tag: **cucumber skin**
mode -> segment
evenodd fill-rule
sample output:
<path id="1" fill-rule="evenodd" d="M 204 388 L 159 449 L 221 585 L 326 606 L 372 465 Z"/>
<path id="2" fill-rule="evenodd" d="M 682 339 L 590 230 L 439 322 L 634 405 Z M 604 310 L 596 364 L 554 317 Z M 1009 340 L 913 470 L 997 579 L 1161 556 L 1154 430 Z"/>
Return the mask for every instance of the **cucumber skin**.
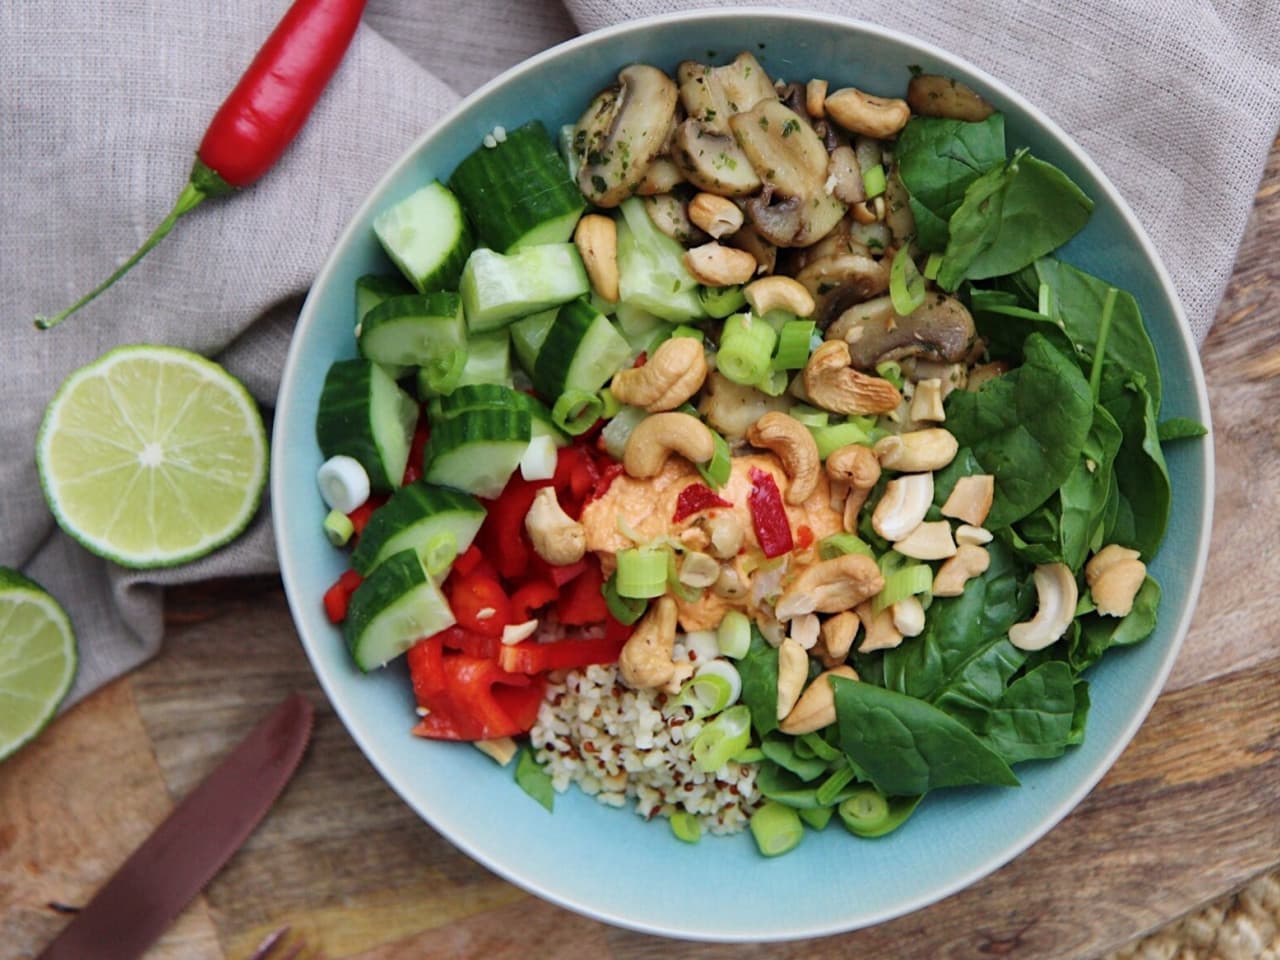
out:
<path id="1" fill-rule="evenodd" d="M 370 421 L 371 395 L 377 380 L 385 378 L 379 389 L 393 389 L 403 396 L 403 401 L 416 410 L 416 403 L 396 385 L 384 371 L 373 362 L 363 359 L 336 361 L 327 372 L 319 403 L 316 424 L 317 442 L 324 459 L 341 454 L 349 455 L 361 463 L 369 477 L 371 489 L 386 492 L 400 486 L 403 471 L 393 479 L 389 474 Z"/>
<path id="2" fill-rule="evenodd" d="M 378 344 L 380 329 L 385 335 L 393 325 L 410 320 L 420 321 L 424 331 L 429 330 L 430 336 L 421 337 L 415 332 L 415 342 L 421 346 L 430 345 L 446 348 L 450 346 L 466 346 L 466 328 L 460 294 L 451 292 L 435 291 L 427 294 L 414 294 L 386 299 L 368 311 L 361 322 L 357 345 L 362 355 L 379 363 L 410 366 L 426 364 L 439 355 L 424 350 L 417 356 L 392 356 L 386 342 Z"/>
<path id="3" fill-rule="evenodd" d="M 507 139 L 491 148 L 482 146 L 461 161 L 449 181 L 449 187 L 459 199 L 482 244 L 506 254 L 526 243 L 548 243 L 568 240 L 586 204 L 564 161 L 540 121 L 535 120 L 507 133 Z M 553 221 L 564 219 L 568 228 L 559 230 L 555 236 L 530 236 Z"/>
<path id="4" fill-rule="evenodd" d="M 358 325 L 372 309 L 385 301 L 394 297 L 410 295 L 416 291 L 402 276 L 367 274 L 357 280 L 355 287 L 356 320 Z"/>
<path id="5" fill-rule="evenodd" d="M 483 247 L 475 249 L 464 267 L 459 286 L 469 331 L 474 334 L 488 333 L 504 327 L 517 319 L 555 307 L 583 296 L 590 292 L 590 282 L 579 252 L 574 244 L 566 242 L 531 246 L 505 254 Z"/>
<path id="6" fill-rule="evenodd" d="M 351 556 L 352 567 L 363 576 L 368 576 L 383 562 L 387 561 L 387 544 L 401 533 L 413 527 L 447 515 L 475 515 L 477 530 L 486 515 L 485 509 L 475 498 L 450 488 L 435 486 L 419 480 L 395 492 L 388 501 L 373 512 Z M 469 541 L 457 544 L 460 552 L 470 545 Z"/>
<path id="7" fill-rule="evenodd" d="M 434 399 L 429 408 L 433 424 L 467 414 L 472 411 L 489 409 L 496 410 L 523 409 L 530 413 L 532 435 L 550 435 L 558 447 L 569 444 L 569 439 L 555 424 L 549 408 L 538 398 L 519 390 L 501 384 L 469 384 L 459 387 L 449 395 Z"/>
<path id="8" fill-rule="evenodd" d="M 457 196 L 437 180 L 429 183 L 376 218 L 374 224 L 375 235 L 387 256 L 400 270 L 405 279 L 420 293 L 442 290 L 456 289 L 462 271 L 468 257 L 475 246 L 474 233 L 465 211 Z M 383 217 L 411 200 L 419 194 L 431 190 L 437 191 L 442 200 L 456 211 L 459 234 L 457 241 L 431 272 L 421 277 L 413 275 L 396 251 L 394 244 L 389 244 L 383 235 Z"/>
<path id="9" fill-rule="evenodd" d="M 476 408 L 460 416 L 433 421 L 431 435 L 423 452 L 423 478 L 429 482 L 461 490 L 483 499 L 495 498 L 517 467 L 532 435 L 532 418 L 526 408 L 495 409 L 491 408 Z M 508 447 L 501 454 L 510 456 L 510 469 L 497 488 L 486 485 L 477 486 L 476 477 L 461 476 L 455 459 L 459 454 L 480 445 Z M 475 457 L 472 462 L 479 467 L 497 467 L 499 450 L 471 450 Z"/>
<path id="10" fill-rule="evenodd" d="M 419 636 L 427 636 L 451 626 L 455 621 L 444 597 L 425 571 L 419 558 L 413 550 L 404 550 L 387 559 L 352 593 L 343 627 L 344 639 L 356 664 L 363 673 L 379 667 L 408 649 Z M 429 594 L 429 602 L 441 605 L 447 614 L 438 625 L 428 624 L 420 635 L 398 639 L 393 655 L 384 659 L 371 658 L 369 631 L 383 612 L 412 591 L 422 591 Z"/>
<path id="11" fill-rule="evenodd" d="M 592 365 L 593 356 L 583 356 L 584 341 L 591 337 L 590 352 L 597 359 L 607 355 L 621 366 L 630 354 L 630 347 L 605 316 L 597 311 L 586 298 L 580 298 L 561 307 L 539 351 L 532 377 L 534 388 L 543 399 L 552 404 L 569 388 L 595 393 L 609 380 L 617 369 L 607 369 L 603 376 L 597 374 L 583 380 L 583 372 Z M 595 330 L 596 324 L 605 324 L 608 328 Z M 598 342 L 602 333 L 608 343 Z"/>

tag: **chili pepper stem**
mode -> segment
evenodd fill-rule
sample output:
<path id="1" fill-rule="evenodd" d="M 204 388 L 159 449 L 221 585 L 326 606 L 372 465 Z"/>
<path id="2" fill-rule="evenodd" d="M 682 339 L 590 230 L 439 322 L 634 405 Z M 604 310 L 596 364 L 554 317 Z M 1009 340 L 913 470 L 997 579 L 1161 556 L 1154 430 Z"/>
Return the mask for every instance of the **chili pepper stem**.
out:
<path id="1" fill-rule="evenodd" d="M 102 283 L 71 306 L 52 316 L 36 316 L 33 322 L 38 329 L 45 330 L 52 328 L 89 303 L 115 283 L 167 235 L 179 219 L 203 201 L 208 194 L 193 183 L 187 183 L 170 212 L 138 250 Z"/>

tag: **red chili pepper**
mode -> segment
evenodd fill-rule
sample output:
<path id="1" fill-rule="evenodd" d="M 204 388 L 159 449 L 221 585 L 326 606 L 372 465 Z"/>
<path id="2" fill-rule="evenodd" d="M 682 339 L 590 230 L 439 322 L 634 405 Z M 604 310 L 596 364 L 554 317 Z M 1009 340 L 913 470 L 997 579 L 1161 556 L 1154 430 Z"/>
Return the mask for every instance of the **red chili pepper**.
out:
<path id="1" fill-rule="evenodd" d="M 345 620 L 351 596 L 363 581 L 362 575 L 353 570 L 347 570 L 339 578 L 324 594 L 323 601 L 327 616 L 333 624 L 338 624 Z"/>
<path id="2" fill-rule="evenodd" d="M 771 558 L 790 552 L 794 547 L 792 534 L 782 498 L 772 474 L 752 466 L 749 476 L 753 485 L 747 499 L 757 539 L 765 556 Z"/>
<path id="3" fill-rule="evenodd" d="M 796 530 L 796 545 L 798 549 L 804 550 L 813 544 L 815 537 L 812 528 L 802 523 Z"/>
<path id="4" fill-rule="evenodd" d="M 543 643 L 529 641 L 503 646 L 498 655 L 498 661 L 502 669 L 512 673 L 535 674 L 557 669 L 572 669 L 590 665 L 616 662 L 626 641 L 625 637 L 620 638 L 606 636 L 592 639 L 567 639 Z"/>
<path id="5" fill-rule="evenodd" d="M 710 488 L 703 484 L 695 482 L 683 488 L 678 496 L 673 522 L 679 522 L 697 513 L 716 507 L 732 507 L 733 504 L 716 495 Z"/>
<path id="6" fill-rule="evenodd" d="M 272 167 L 300 130 L 343 57 L 359 23 L 367 0 L 295 0 L 212 120 L 197 151 L 190 178 L 169 214 L 136 252 L 104 282 L 68 308 L 51 317 L 38 316 L 34 322 L 40 330 L 53 327 L 104 292 L 164 238 L 180 218 L 206 198 L 225 195 L 252 184 Z"/>

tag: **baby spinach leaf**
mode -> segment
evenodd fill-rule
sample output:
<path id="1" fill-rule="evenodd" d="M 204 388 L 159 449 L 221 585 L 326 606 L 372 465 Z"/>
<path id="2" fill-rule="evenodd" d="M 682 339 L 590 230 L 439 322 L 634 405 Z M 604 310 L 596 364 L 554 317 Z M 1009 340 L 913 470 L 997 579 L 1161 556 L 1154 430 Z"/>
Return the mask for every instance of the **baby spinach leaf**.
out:
<path id="1" fill-rule="evenodd" d="M 1160 445 L 1154 401 L 1138 382 L 1129 382 L 1117 389 L 1115 379 L 1104 379 L 1102 402 L 1123 433 L 1123 440 L 1115 458 L 1115 477 L 1122 501 L 1114 532 L 1117 541 L 1138 550 L 1147 562 L 1153 557 L 1166 530 L 1171 502 L 1171 487 L 1167 468 Z"/>
<path id="2" fill-rule="evenodd" d="M 749 708 L 756 733 L 762 738 L 778 727 L 777 702 L 778 654 L 776 649 L 769 645 L 758 629 L 752 626 L 751 641 L 747 654 L 738 662 L 737 667 L 742 683 L 741 701 Z"/>
<path id="3" fill-rule="evenodd" d="M 921 248 L 930 251 L 942 251 L 947 245 L 949 219 L 963 201 L 966 188 L 983 173 L 1004 161 L 1006 155 L 1003 114 L 994 113 L 985 120 L 977 123 L 933 117 L 914 116 L 898 135 L 895 152 L 900 180 L 909 192 L 917 230 L 916 242 Z"/>
<path id="4" fill-rule="evenodd" d="M 1078 572 L 1090 550 L 1100 544 L 1113 477 L 1113 462 L 1124 437 L 1118 425 L 1104 407 L 1096 405 L 1092 424 L 1079 460 L 1059 490 L 1058 499 L 1061 510 L 1059 529 L 1060 560 Z"/>
<path id="5" fill-rule="evenodd" d="M 1063 245 L 1086 224 L 1094 204 L 1061 170 L 1028 154 L 1024 149 L 1000 166 L 991 169 L 967 186 L 964 199 L 949 220 L 949 239 L 936 282 L 945 290 L 954 291 L 964 279 L 976 280 L 1013 274 Z"/>
<path id="6" fill-rule="evenodd" d="M 1070 735 L 1068 741 L 1069 745 L 1078 745 L 1083 742 L 1089 709 L 1091 705 L 1088 682 L 1082 679 L 1076 679 L 1074 690 L 1075 707 L 1073 715 Z"/>
<path id="7" fill-rule="evenodd" d="M 1175 417 L 1160 422 L 1158 426 L 1158 439 L 1163 443 L 1181 440 L 1198 438 L 1204 436 L 1208 433 L 1207 427 L 1198 421 L 1190 418 Z"/>
<path id="8" fill-rule="evenodd" d="M 991 714 L 983 739 L 1011 765 L 1028 759 L 1044 759 L 1061 755 L 1071 741 L 1075 713 L 1074 676 L 1069 666 L 1061 660 L 1047 660 L 1017 679 L 1009 686 Z"/>
<path id="9" fill-rule="evenodd" d="M 549 812 L 553 812 L 555 794 L 551 776 L 537 760 L 531 748 L 527 745 L 521 749 L 514 771 L 514 780 L 520 788 L 545 808 Z"/>
<path id="10" fill-rule="evenodd" d="M 947 425 L 962 447 L 969 447 L 987 472 L 996 476 L 996 498 L 986 524 L 993 531 L 1007 526 L 1039 507 L 1062 485 L 1079 460 L 1092 423 L 1093 401 L 1088 384 L 1077 364 L 1040 334 L 1031 334 L 1024 345 L 1024 362 L 1020 367 L 987 383 L 976 393 L 956 391 L 948 398 Z"/>
<path id="11" fill-rule="evenodd" d="M 958 480 L 964 476 L 982 475 L 985 471 L 971 450 L 962 447 L 956 454 L 950 463 L 934 473 L 934 505 L 940 508 L 950 496 Z"/>
<path id="12" fill-rule="evenodd" d="M 801 780 L 807 782 L 814 780 L 826 772 L 830 764 L 829 760 L 814 756 L 811 751 L 808 757 L 803 756 L 796 748 L 800 742 L 797 738 L 779 733 L 764 736 L 759 747 L 769 761 L 789 771 Z"/>
<path id="13" fill-rule="evenodd" d="M 1018 780 L 1003 759 L 960 722 L 925 701 L 860 682 L 833 676 L 840 747 L 884 795 L 897 796 L 922 794 L 936 788 L 975 784 L 1018 785 Z"/>
<path id="14" fill-rule="evenodd" d="M 1120 618 L 1090 614 L 1080 618 L 1081 631 L 1069 649 L 1069 662 L 1077 674 L 1097 662 L 1109 648 L 1116 646 L 1130 645 L 1145 639 L 1155 628 L 1157 610 L 1161 595 L 1161 588 L 1156 580 L 1148 575 L 1139 590 L 1130 613 Z"/>

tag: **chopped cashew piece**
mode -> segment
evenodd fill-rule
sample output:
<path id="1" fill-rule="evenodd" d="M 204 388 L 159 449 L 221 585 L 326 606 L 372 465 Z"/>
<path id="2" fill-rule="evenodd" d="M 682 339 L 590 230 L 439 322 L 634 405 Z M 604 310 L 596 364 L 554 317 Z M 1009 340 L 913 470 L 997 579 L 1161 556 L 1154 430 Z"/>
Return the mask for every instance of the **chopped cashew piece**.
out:
<path id="1" fill-rule="evenodd" d="M 586 536 L 584 527 L 569 517 L 559 505 L 554 488 L 542 487 L 537 493 L 525 518 L 525 526 L 535 551 L 547 563 L 558 566 L 575 563 L 584 557 L 586 549 Z"/>
<path id="2" fill-rule="evenodd" d="M 837 717 L 833 690 L 830 679 L 833 675 L 855 681 L 860 678 L 851 666 L 838 666 L 821 673 L 810 683 L 788 714 L 780 720 L 779 729 L 784 733 L 797 736 L 825 728 L 836 722 Z"/>
<path id="3" fill-rule="evenodd" d="M 870 447 L 857 444 L 851 444 L 837 449 L 828 455 L 826 462 L 826 471 L 834 482 L 846 483 L 848 490 L 844 505 L 843 528 L 851 532 L 857 529 L 858 517 L 868 496 L 880 479 L 881 469 L 879 461 Z"/>
<path id="4" fill-rule="evenodd" d="M 786 717 L 792 710 L 799 698 L 808 675 L 808 653 L 794 640 L 787 636 L 778 647 L 777 718 L 780 720 Z"/>
<path id="5" fill-rule="evenodd" d="M 1060 562 L 1037 566 L 1033 575 L 1037 592 L 1038 606 L 1034 619 L 1013 625 L 1009 631 L 1009 639 L 1014 646 L 1022 650 L 1033 651 L 1045 648 L 1060 638 L 1066 631 L 1073 619 L 1078 600 L 1078 589 L 1075 578 L 1069 567 Z"/>
<path id="6" fill-rule="evenodd" d="M 896 409 L 903 400 L 899 391 L 887 380 L 860 372 L 850 367 L 851 357 L 848 343 L 842 340 L 826 340 L 809 358 L 802 374 L 805 391 L 814 405 L 829 411 L 849 415 L 886 413 Z"/>
<path id="7" fill-rule="evenodd" d="M 708 371 L 704 350 L 700 341 L 692 337 L 673 337 L 661 343 L 642 366 L 622 370 L 615 374 L 610 384 L 613 395 L 622 404 L 641 407 L 651 414 L 673 410 L 694 396 L 702 386 Z"/>
<path id="8" fill-rule="evenodd" d="M 784 499 L 789 504 L 796 505 L 804 503 L 816 489 L 822 464 L 812 431 L 786 413 L 772 411 L 759 418 L 747 432 L 747 440 L 755 446 L 772 451 L 779 459 L 789 479 Z"/>
<path id="9" fill-rule="evenodd" d="M 473 741 L 474 746 L 502 766 L 508 765 L 518 752 L 517 745 L 511 736 Z"/>
<path id="10" fill-rule="evenodd" d="M 685 553 L 679 569 L 678 579 L 682 584 L 697 589 L 711 586 L 716 582 L 720 574 L 720 565 L 715 558 L 703 553 L 695 551 Z"/>
<path id="11" fill-rule="evenodd" d="M 1133 602 L 1146 577 L 1146 569 L 1138 551 L 1112 544 L 1105 547 L 1089 560 L 1085 567 L 1085 574 L 1092 598 L 1098 613 L 1105 616 L 1125 617 L 1132 611 Z"/>
<path id="12" fill-rule="evenodd" d="M 660 687 L 669 681 L 675 672 L 675 665 L 672 660 L 677 619 L 676 601 L 668 594 L 658 598 L 637 625 L 621 651 L 618 662 L 621 679 L 631 689 L 646 689 Z"/>
<path id="13" fill-rule="evenodd" d="M 848 610 L 836 614 L 823 622 L 820 632 L 826 653 L 838 663 L 847 657 L 860 626 L 860 619 L 854 611 Z"/>
<path id="14" fill-rule="evenodd" d="M 872 515 L 872 528 L 885 540 L 895 543 L 903 539 L 922 522 L 932 504 L 933 494 L 933 478 L 931 473 L 902 475 L 889 482 Z"/>
<path id="15" fill-rule="evenodd" d="M 863 640 L 857 649 L 862 653 L 894 648 L 900 645 L 904 637 L 895 624 L 891 606 L 878 614 L 874 613 L 870 601 L 859 605 L 856 611 L 860 618 L 865 632 Z"/>
<path id="16" fill-rule="evenodd" d="M 886 436 L 877 441 L 873 449 L 883 468 L 906 473 L 916 473 L 937 470 L 951 463 L 958 451 L 958 441 L 948 430 L 935 427 Z"/>
<path id="17" fill-rule="evenodd" d="M 619 298 L 619 271 L 617 259 L 617 234 L 615 221 L 609 217 L 598 214 L 587 214 L 580 219 L 574 233 L 574 242 L 580 254 L 593 290 L 604 300 L 614 304 Z"/>
<path id="18" fill-rule="evenodd" d="M 662 412 L 645 417 L 632 431 L 625 444 L 623 458 L 624 468 L 631 477 L 642 478 L 657 476 L 672 453 L 680 454 L 693 463 L 706 463 L 714 456 L 715 448 L 714 439 L 710 429 L 695 416 L 677 412 Z"/>
<path id="19" fill-rule="evenodd" d="M 777 618 L 784 621 L 808 613 L 834 613 L 850 609 L 879 592 L 883 588 L 884 580 L 876 563 L 871 557 L 860 554 L 847 554 L 806 567 L 785 589 L 774 608 Z"/>
<path id="20" fill-rule="evenodd" d="M 666 693 L 673 696 L 678 694 L 686 681 L 696 673 L 696 666 L 687 660 L 682 660 L 674 662 L 672 677 L 660 688 Z"/>
<path id="21" fill-rule="evenodd" d="M 957 551 L 949 523 L 945 520 L 929 522 L 920 522 L 904 539 L 894 542 L 894 550 L 903 555 L 917 560 L 938 560 L 954 556 Z"/>
<path id="22" fill-rule="evenodd" d="M 829 85 L 827 80 L 814 78 L 808 81 L 805 92 L 805 104 L 806 112 L 815 120 L 825 118 L 825 101 Z"/>
<path id="23" fill-rule="evenodd" d="M 817 616 L 813 614 L 805 614 L 791 619 L 789 635 L 794 640 L 806 651 L 812 650 L 816 644 L 820 634 L 820 624 Z"/>
<path id="24" fill-rule="evenodd" d="M 891 606 L 893 625 L 904 637 L 916 637 L 923 631 L 925 624 L 925 611 L 922 603 L 917 596 L 909 596 L 899 601 Z"/>
<path id="25" fill-rule="evenodd" d="M 957 544 L 985 545 L 993 540 L 993 534 L 983 527 L 966 524 L 961 524 L 956 527 L 955 538 Z"/>
<path id="26" fill-rule="evenodd" d="M 698 227 L 717 240 L 735 233 L 744 225 L 744 215 L 738 205 L 726 198 L 712 193 L 700 192 L 691 199 L 688 206 L 688 218 Z"/>
<path id="27" fill-rule="evenodd" d="M 983 474 L 963 477 L 958 479 L 951 493 L 941 508 L 941 515 L 960 520 L 975 527 L 981 527 L 989 514 L 994 498 L 994 476 L 990 474 Z"/>
<path id="28" fill-rule="evenodd" d="M 727 286 L 746 283 L 754 276 L 757 266 L 756 258 L 747 251 L 724 246 L 715 241 L 686 250 L 683 259 L 686 267 L 691 275 L 700 282 L 709 286 Z"/>
<path id="29" fill-rule="evenodd" d="M 952 597 L 962 595 L 965 584 L 968 580 L 980 575 L 988 569 L 990 561 L 989 553 L 984 547 L 969 543 L 960 543 L 957 547 L 955 554 L 940 566 L 934 578 L 932 592 L 935 597 Z"/>
<path id="30" fill-rule="evenodd" d="M 943 402 L 943 381 L 939 378 L 929 378 L 918 381 L 911 399 L 909 411 L 912 420 L 920 422 L 944 422 L 946 418 Z"/>
<path id="31" fill-rule="evenodd" d="M 539 623 L 538 619 L 532 619 L 519 624 L 510 624 L 503 627 L 501 642 L 505 645 L 512 645 L 520 642 L 533 635 L 536 631 Z"/>
<path id="32" fill-rule="evenodd" d="M 762 317 L 772 310 L 781 309 L 799 318 L 809 317 L 814 313 L 816 306 L 813 296 L 805 286 L 793 278 L 781 275 L 775 275 L 755 280 L 742 289 L 745 298 L 755 314 Z"/>
<path id="33" fill-rule="evenodd" d="M 721 560 L 731 559 L 737 555 L 741 549 L 744 539 L 744 529 L 742 523 L 734 514 L 727 512 L 716 512 L 706 520 L 712 554 Z"/>
<path id="34" fill-rule="evenodd" d="M 902 130 L 910 118 L 911 110 L 906 101 L 894 98 L 879 98 L 849 86 L 826 96 L 824 105 L 827 116 L 848 131 L 877 139 L 884 139 L 892 137 Z"/>

